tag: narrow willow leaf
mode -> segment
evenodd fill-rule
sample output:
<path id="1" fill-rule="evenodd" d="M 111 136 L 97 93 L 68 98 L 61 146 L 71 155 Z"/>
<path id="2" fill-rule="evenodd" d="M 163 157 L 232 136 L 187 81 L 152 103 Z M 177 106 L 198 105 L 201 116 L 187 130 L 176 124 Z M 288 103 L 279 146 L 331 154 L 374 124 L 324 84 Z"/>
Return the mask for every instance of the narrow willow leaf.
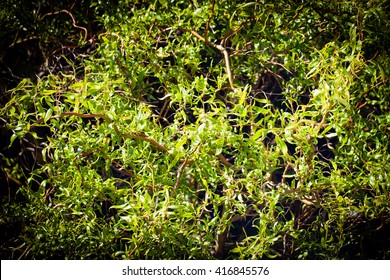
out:
<path id="1" fill-rule="evenodd" d="M 46 123 L 50 118 L 52 116 L 53 110 L 54 109 L 50 108 L 46 111 L 46 113 L 44 117 L 44 122 Z"/>
<path id="2" fill-rule="evenodd" d="M 188 140 L 187 137 L 184 137 L 184 138 L 177 142 L 175 146 L 176 150 L 180 149 L 187 141 Z"/>
<path id="3" fill-rule="evenodd" d="M 11 147 L 14 141 L 18 136 L 17 134 L 13 134 L 10 139 L 10 142 L 9 147 Z"/>
<path id="4" fill-rule="evenodd" d="M 44 90 L 40 92 L 40 95 L 52 95 L 58 91 L 56 90 Z"/>
<path id="5" fill-rule="evenodd" d="M 276 134 L 275 139 L 276 143 L 279 148 L 284 156 L 288 157 L 289 156 L 288 153 L 288 149 L 286 143 L 277 135 Z"/>
<path id="6" fill-rule="evenodd" d="M 251 139 L 254 141 L 258 139 L 259 138 L 264 135 L 265 129 L 260 129 L 256 131 L 254 135 L 251 136 Z"/>

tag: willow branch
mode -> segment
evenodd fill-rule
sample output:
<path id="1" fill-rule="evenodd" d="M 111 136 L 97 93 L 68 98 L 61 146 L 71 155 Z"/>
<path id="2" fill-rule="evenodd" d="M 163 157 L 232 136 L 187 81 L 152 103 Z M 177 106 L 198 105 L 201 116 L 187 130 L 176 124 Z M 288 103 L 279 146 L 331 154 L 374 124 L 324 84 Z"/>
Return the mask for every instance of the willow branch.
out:
<path id="1" fill-rule="evenodd" d="M 214 15 L 215 0 L 213 0 L 211 6 L 211 14 L 209 18 L 207 23 L 205 32 L 205 36 L 204 36 L 206 40 L 207 40 L 209 28 L 210 28 L 210 23 Z"/>
<path id="2" fill-rule="evenodd" d="M 121 137 L 131 139 L 136 139 L 147 142 L 151 144 L 156 148 L 161 151 L 166 152 L 170 157 L 175 157 L 166 147 L 143 133 L 138 132 L 130 133 L 123 133 L 114 122 L 108 117 L 102 114 L 96 113 L 88 113 L 88 114 L 73 112 L 62 112 L 64 113 L 57 114 L 50 117 L 46 120 L 49 120 L 58 118 L 62 118 L 66 116 L 75 116 L 81 118 L 87 119 L 94 118 L 99 118 L 105 121 L 106 123 L 111 124 L 116 134 Z M 221 154 L 217 155 L 221 162 L 225 166 L 233 169 L 237 169 L 237 167 L 227 161 L 225 157 Z M 195 152 L 199 145 L 184 159 L 179 161 L 183 162 L 182 169 L 184 169 L 187 163 L 193 163 L 188 157 Z M 45 119 L 42 118 L 37 120 L 34 124 L 31 125 L 31 128 L 37 126 L 45 121 Z"/>
<path id="3" fill-rule="evenodd" d="M 233 91 L 237 91 L 234 85 L 233 76 L 230 64 L 230 58 L 229 54 L 227 50 L 223 45 L 219 45 L 209 41 L 209 40 L 198 33 L 196 31 L 184 28 L 182 28 L 184 31 L 189 32 L 200 40 L 204 42 L 206 44 L 218 50 L 224 55 L 224 59 L 226 67 L 226 73 L 227 73 L 230 86 Z"/>
<path id="4" fill-rule="evenodd" d="M 177 189 L 179 185 L 181 178 L 183 172 L 185 168 L 189 161 L 190 156 L 198 149 L 201 143 L 199 143 L 186 157 L 182 164 L 178 170 L 177 175 L 177 179 L 174 188 Z"/>
<path id="5" fill-rule="evenodd" d="M 67 10 L 59 10 L 61 11 L 57 11 L 49 13 L 48 13 L 42 16 L 41 19 L 43 19 L 48 16 L 52 15 L 61 14 L 59 13 L 64 13 L 68 14 L 71 18 L 72 19 L 72 23 L 73 27 L 74 27 L 83 31 L 84 33 L 84 42 L 88 41 L 87 40 L 87 37 L 88 33 L 86 28 L 81 26 L 77 25 L 75 19 L 72 14 L 72 13 Z"/>
<path id="6" fill-rule="evenodd" d="M 122 133 L 121 131 L 114 122 L 113 120 L 112 120 L 108 117 L 102 114 L 97 113 L 93 114 L 94 113 L 86 114 L 74 112 L 63 112 L 63 113 L 51 116 L 48 120 L 57 118 L 61 118 L 65 116 L 74 116 L 87 119 L 90 118 L 100 118 L 104 120 L 106 122 L 112 125 L 117 135 L 124 138 L 137 139 L 151 143 L 153 145 L 158 148 L 158 149 L 169 153 L 168 149 L 154 140 L 150 138 L 143 133 Z M 31 126 L 33 127 L 45 121 L 44 120 L 43 118 L 38 120 Z"/>

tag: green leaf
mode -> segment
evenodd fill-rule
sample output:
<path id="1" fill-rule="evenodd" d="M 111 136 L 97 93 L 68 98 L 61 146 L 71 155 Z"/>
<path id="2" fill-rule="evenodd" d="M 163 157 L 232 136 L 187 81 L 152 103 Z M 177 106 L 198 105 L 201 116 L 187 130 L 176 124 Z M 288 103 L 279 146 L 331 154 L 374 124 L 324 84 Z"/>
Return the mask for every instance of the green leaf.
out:
<path id="1" fill-rule="evenodd" d="M 17 134 L 13 134 L 10 139 L 10 143 L 8 147 L 11 147 L 14 141 L 18 136 Z"/>
<path id="2" fill-rule="evenodd" d="M 40 91 L 40 95 L 45 95 L 43 96 L 48 95 L 54 95 L 52 94 L 59 92 L 56 90 L 50 90 L 46 89 L 42 91 Z"/>
<path id="3" fill-rule="evenodd" d="M 176 150 L 178 150 L 186 143 L 188 139 L 187 137 L 183 137 L 180 141 L 177 142 L 175 146 Z"/>
<path id="4" fill-rule="evenodd" d="M 255 141 L 259 138 L 264 136 L 262 135 L 265 135 L 266 131 L 266 129 L 261 129 L 257 130 L 254 134 L 254 135 L 251 136 L 251 138 L 254 142 Z"/>
<path id="5" fill-rule="evenodd" d="M 288 149 L 286 144 L 277 134 L 275 137 L 275 141 L 277 145 L 277 146 L 284 156 L 289 157 L 288 153 Z"/>
<path id="6" fill-rule="evenodd" d="M 46 113 L 44 117 L 44 122 L 46 123 L 50 118 L 52 116 L 53 110 L 54 109 L 50 108 L 46 111 Z"/>

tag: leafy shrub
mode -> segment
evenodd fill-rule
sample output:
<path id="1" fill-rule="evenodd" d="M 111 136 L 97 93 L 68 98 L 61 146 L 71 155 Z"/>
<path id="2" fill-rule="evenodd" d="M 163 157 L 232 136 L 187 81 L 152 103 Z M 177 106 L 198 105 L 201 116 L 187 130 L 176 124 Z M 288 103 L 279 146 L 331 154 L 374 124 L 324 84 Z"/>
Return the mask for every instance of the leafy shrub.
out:
<path id="1" fill-rule="evenodd" d="M 69 59 L 69 70 L 41 77 L 34 83 L 26 79 L 10 91 L 12 98 L 1 111 L 2 127 L 8 136 L 7 148 L 21 150 L 19 159 L 8 155 L 2 163 L 2 171 L 8 179 L 16 183 L 18 198 L 13 199 L 11 190 L 7 192 L 8 202 L 1 205 L 5 214 L 2 222 L 19 221 L 22 225 L 17 253 L 25 258 L 205 259 L 218 258 L 258 259 L 263 258 L 321 259 L 338 258 L 385 258 L 389 256 L 389 244 L 385 234 L 389 232 L 389 108 L 387 55 L 381 51 L 379 60 L 366 57 L 364 33 L 375 36 L 362 20 L 363 15 L 384 20 L 383 15 L 356 13 L 365 7 L 359 3 L 325 7 L 288 1 L 277 3 L 217 1 L 192 2 L 176 1 L 174 5 L 162 0 L 145 4 L 133 4 L 125 2 L 117 5 L 117 14 L 104 13 L 99 17 L 106 30 L 100 34 L 96 52 L 83 62 L 82 76 Z M 34 164 L 26 167 L 32 156 Z"/>

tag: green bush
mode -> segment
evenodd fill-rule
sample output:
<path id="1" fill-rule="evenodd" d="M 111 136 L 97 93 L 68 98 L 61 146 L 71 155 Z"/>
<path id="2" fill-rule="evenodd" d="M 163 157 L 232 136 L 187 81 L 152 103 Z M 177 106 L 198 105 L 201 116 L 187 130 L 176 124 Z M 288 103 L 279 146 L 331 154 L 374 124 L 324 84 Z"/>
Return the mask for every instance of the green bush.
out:
<path id="1" fill-rule="evenodd" d="M 8 149 L 21 149 L 24 158 L 33 157 L 34 165 L 26 169 L 20 157 L 3 156 L 2 170 L 9 181 L 17 182 L 17 198 L 3 196 L 1 224 L 17 221 L 22 224 L 15 254 L 28 259 L 56 258 L 79 259 L 203 259 L 224 258 L 247 259 L 270 258 L 313 259 L 352 258 L 389 258 L 389 206 L 390 169 L 389 142 L 389 104 L 388 55 L 379 45 L 376 57 L 368 57 L 366 45 L 378 40 L 368 19 L 388 22 L 377 3 L 366 11 L 364 2 L 333 4 L 325 7 L 304 1 L 281 1 L 277 3 L 218 1 L 174 1 L 156 1 L 145 5 L 125 1 L 98 17 L 106 29 L 98 37 L 98 49 L 83 61 L 82 73 L 67 59 L 71 70 L 43 76 L 34 83 L 24 78 L 11 92 L 12 98 L 1 110 L 2 127 L 9 132 Z"/>

